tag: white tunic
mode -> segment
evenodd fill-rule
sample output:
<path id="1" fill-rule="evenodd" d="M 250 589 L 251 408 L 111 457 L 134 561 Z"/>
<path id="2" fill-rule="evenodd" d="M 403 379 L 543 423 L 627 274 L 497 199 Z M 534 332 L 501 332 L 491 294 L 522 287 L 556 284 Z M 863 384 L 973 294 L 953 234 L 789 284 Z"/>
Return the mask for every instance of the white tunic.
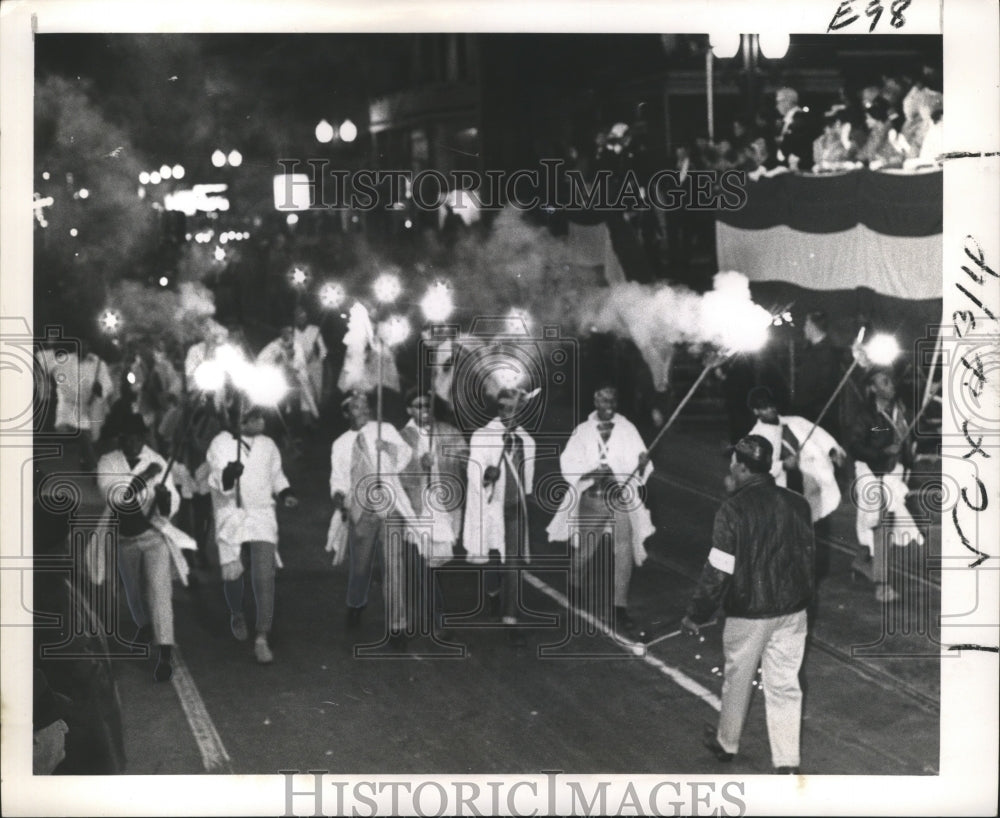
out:
<path id="1" fill-rule="evenodd" d="M 772 443 L 773 453 L 771 472 L 778 486 L 787 486 L 787 477 L 782 460 L 793 452 L 788 451 L 783 442 L 782 425 L 786 426 L 797 440 L 801 450 L 799 454 L 799 466 L 803 479 L 803 493 L 810 506 L 812 521 L 816 522 L 832 513 L 840 505 L 841 495 L 830 456 L 831 450 L 841 452 L 842 448 L 832 436 L 821 426 L 817 426 L 810 436 L 814 423 L 798 416 L 780 416 L 778 424 L 770 424 L 758 421 L 749 434 L 762 435 Z"/>
<path id="2" fill-rule="evenodd" d="M 290 485 L 283 471 L 280 450 L 271 438 L 261 435 L 243 437 L 244 447 L 242 459 L 244 470 L 236 485 L 227 491 L 223 488 L 222 473 L 227 464 L 237 460 L 237 440 L 229 431 L 222 431 L 214 438 L 207 451 L 206 461 L 210 469 L 208 482 L 211 490 L 216 526 L 216 536 L 222 565 L 239 560 L 241 544 L 248 541 L 262 541 L 278 544 L 278 524 L 275 510 L 276 496 Z M 242 505 L 237 505 L 237 484 Z"/>
<path id="3" fill-rule="evenodd" d="M 499 418 L 495 418 L 484 427 L 474 432 L 470 441 L 467 489 L 467 500 L 464 525 L 463 544 L 470 562 L 485 563 L 488 559 L 490 549 L 499 551 L 501 560 L 505 560 L 504 499 L 507 480 L 503 438 L 505 427 Z M 531 495 L 533 488 L 535 441 L 519 426 L 512 430 L 522 442 L 524 458 L 524 495 Z M 499 467 L 500 475 L 493 487 L 483 487 L 484 473 L 489 466 Z"/>
<path id="4" fill-rule="evenodd" d="M 597 413 L 593 411 L 586 421 L 575 429 L 560 457 L 560 465 L 563 476 L 573 489 L 566 493 L 558 510 L 547 528 L 550 541 L 570 541 L 572 546 L 579 547 L 578 538 L 569 536 L 571 525 L 576 515 L 579 496 L 593 484 L 593 480 L 584 476 L 606 464 L 618 482 L 626 481 L 636 467 L 640 453 L 646 452 L 646 446 L 634 424 L 616 412 L 611 419 L 614 425 L 606 444 L 600 435 Z M 648 509 L 643 505 L 637 505 L 629 514 L 634 562 L 641 565 L 647 556 L 642 543 L 655 531 Z M 645 469 L 630 479 L 635 484 L 643 485 L 654 469 L 649 462 Z"/>

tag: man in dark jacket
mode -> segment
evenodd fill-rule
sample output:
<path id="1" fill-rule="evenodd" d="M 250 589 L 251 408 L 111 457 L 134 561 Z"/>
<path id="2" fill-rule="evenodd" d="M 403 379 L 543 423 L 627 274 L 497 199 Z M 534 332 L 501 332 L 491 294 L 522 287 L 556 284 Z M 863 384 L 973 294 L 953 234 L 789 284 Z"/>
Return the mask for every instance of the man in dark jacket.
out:
<path id="1" fill-rule="evenodd" d="M 798 676 L 804 653 L 807 630 L 806 610 L 814 590 L 814 543 L 808 503 L 802 496 L 777 486 L 769 472 L 774 452 L 768 439 L 748 434 L 733 449 L 727 486 L 731 494 L 715 515 L 712 547 L 682 625 L 689 633 L 696 633 L 720 606 L 727 618 L 723 634 L 725 669 L 718 731 L 706 733 L 705 745 L 721 761 L 731 761 L 738 749 L 758 664 L 761 668 L 773 767 L 777 773 L 799 773 L 802 694 Z"/>

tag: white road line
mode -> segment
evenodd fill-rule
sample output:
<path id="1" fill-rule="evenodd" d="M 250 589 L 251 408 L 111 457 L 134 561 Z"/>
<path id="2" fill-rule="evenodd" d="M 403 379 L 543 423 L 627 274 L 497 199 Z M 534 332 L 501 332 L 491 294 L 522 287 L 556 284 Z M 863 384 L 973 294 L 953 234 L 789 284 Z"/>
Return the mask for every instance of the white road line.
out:
<path id="1" fill-rule="evenodd" d="M 180 654 L 179 649 L 175 646 L 173 650 L 174 667 L 172 681 L 201 754 L 206 772 L 221 774 L 231 774 L 231 760 L 225 748 L 192 677 Z"/>
<path id="2" fill-rule="evenodd" d="M 644 662 L 655 668 L 683 689 L 693 694 L 718 712 L 721 708 L 721 701 L 719 697 L 679 669 L 669 665 L 650 654 L 642 643 L 632 642 L 614 634 L 608 626 L 589 613 L 573 605 L 564 594 L 559 592 L 526 570 L 523 575 L 530 584 L 557 602 L 565 608 L 572 611 L 593 627 L 597 628 L 628 652 L 641 657 Z"/>

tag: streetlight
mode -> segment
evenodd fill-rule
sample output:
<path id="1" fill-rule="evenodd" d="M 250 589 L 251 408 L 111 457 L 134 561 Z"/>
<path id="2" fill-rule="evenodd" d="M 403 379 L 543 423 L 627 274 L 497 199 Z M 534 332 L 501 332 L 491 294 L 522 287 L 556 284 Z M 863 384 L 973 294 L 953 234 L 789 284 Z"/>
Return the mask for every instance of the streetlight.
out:
<path id="1" fill-rule="evenodd" d="M 331 142 L 335 136 L 335 132 L 333 127 L 326 119 L 322 119 L 316 126 L 315 131 L 316 140 L 325 144 Z"/>
<path id="2" fill-rule="evenodd" d="M 222 151 L 217 149 L 213 153 L 211 157 L 211 161 L 214 167 L 219 168 L 223 167 L 226 163 L 226 155 Z"/>
<path id="3" fill-rule="evenodd" d="M 175 164 L 172 169 L 173 178 L 178 180 L 183 178 L 185 174 L 185 168 L 179 164 Z"/>
<path id="4" fill-rule="evenodd" d="M 345 119 L 341 125 L 339 130 L 339 134 L 342 141 L 346 143 L 350 143 L 354 141 L 358 134 L 358 130 L 355 124 L 349 119 Z"/>
<path id="5" fill-rule="evenodd" d="M 154 171 L 149 174 L 149 180 L 150 184 L 155 185 L 160 184 L 162 180 L 161 174 L 157 171 Z"/>
<path id="6" fill-rule="evenodd" d="M 162 179 L 167 180 L 171 179 L 173 173 L 172 169 L 169 165 L 163 164 L 159 170 L 160 175 Z"/>
<path id="7" fill-rule="evenodd" d="M 243 158 L 241 153 L 235 149 L 230 152 L 228 156 L 228 160 L 229 164 L 233 167 L 239 167 L 242 163 Z"/>

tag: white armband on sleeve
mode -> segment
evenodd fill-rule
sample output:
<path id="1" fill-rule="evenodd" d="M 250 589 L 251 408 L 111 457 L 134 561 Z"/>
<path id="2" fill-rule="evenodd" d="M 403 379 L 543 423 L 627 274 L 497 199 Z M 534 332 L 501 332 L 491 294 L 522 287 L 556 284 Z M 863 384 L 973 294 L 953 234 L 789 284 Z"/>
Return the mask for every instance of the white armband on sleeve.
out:
<path id="1" fill-rule="evenodd" d="M 721 572 L 728 574 L 733 574 L 735 561 L 734 555 L 725 552 L 717 548 L 713 547 L 710 551 L 708 557 L 708 563 Z"/>

